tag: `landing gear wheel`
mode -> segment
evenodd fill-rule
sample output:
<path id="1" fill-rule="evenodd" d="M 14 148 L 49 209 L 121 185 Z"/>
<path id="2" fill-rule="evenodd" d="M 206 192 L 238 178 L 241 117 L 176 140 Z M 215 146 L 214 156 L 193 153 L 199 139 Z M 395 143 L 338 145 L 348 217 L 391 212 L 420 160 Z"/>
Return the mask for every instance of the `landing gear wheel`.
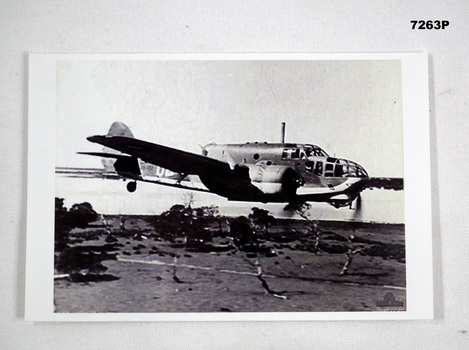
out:
<path id="1" fill-rule="evenodd" d="M 128 191 L 132 193 L 136 191 L 137 185 L 138 184 L 134 181 L 135 182 L 131 182 L 127 183 L 126 187 Z"/>

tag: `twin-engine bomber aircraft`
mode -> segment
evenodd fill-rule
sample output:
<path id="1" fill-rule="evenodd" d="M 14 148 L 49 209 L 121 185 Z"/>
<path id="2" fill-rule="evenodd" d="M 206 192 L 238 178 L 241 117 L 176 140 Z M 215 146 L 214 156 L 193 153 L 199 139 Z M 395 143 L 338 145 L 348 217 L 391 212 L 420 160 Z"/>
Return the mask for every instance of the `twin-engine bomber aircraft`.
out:
<path id="1" fill-rule="evenodd" d="M 354 161 L 331 157 L 320 147 L 310 144 L 284 143 L 284 129 L 281 143 L 269 143 L 219 144 L 211 143 L 203 147 L 200 155 L 136 139 L 128 127 L 121 122 L 114 122 L 107 135 L 87 137 L 89 141 L 105 146 L 104 152 L 81 152 L 79 153 L 106 158 L 103 162 L 107 170 L 113 170 L 109 178 L 120 178 L 133 180 L 127 184 L 128 191 L 135 192 L 137 180 L 186 189 L 213 193 L 233 201 L 289 203 L 286 208 L 294 208 L 306 202 L 326 202 L 337 208 L 350 205 L 371 180 L 364 168 Z"/>

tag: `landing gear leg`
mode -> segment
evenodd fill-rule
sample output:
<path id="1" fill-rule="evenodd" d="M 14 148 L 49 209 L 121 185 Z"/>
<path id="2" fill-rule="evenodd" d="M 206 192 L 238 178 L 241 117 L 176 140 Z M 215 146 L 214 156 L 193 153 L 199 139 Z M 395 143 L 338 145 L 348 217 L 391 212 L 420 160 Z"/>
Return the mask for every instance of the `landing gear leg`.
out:
<path id="1" fill-rule="evenodd" d="M 131 182 L 127 183 L 126 187 L 128 191 L 132 193 L 136 191 L 137 185 L 136 181 Z"/>

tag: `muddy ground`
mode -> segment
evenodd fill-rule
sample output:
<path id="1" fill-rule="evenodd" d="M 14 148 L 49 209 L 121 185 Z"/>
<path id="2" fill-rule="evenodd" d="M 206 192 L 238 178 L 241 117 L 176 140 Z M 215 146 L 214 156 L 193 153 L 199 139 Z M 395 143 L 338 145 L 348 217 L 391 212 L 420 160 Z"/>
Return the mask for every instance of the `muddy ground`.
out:
<path id="1" fill-rule="evenodd" d="M 319 222 L 320 234 L 319 241 L 312 235 L 307 222 L 290 220 L 279 221 L 269 229 L 269 235 L 260 238 L 256 249 L 245 248 L 241 250 L 234 245 L 226 223 L 220 233 L 216 227 L 212 228 L 212 241 L 194 242 L 179 238 L 169 239 L 158 234 L 146 217 L 130 216 L 123 222 L 122 217 L 107 218 L 107 227 L 100 222 L 85 229 L 72 230 L 70 248 L 56 255 L 57 261 L 54 294 L 55 310 L 60 313 L 167 312 L 303 312 L 326 311 L 393 311 L 406 310 L 404 225 Z M 345 274 L 340 274 L 347 260 L 351 262 Z"/>

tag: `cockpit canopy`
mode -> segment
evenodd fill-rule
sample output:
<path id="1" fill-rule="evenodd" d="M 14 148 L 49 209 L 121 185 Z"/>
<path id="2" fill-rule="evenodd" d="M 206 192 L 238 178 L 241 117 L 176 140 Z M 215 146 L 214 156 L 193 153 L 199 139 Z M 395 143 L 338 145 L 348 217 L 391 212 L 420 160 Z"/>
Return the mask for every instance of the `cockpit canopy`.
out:
<path id="1" fill-rule="evenodd" d="M 328 155 L 323 149 L 315 145 L 307 144 L 304 145 L 304 150 L 305 152 L 307 157 L 314 156 L 327 157 Z"/>
<path id="2" fill-rule="evenodd" d="M 304 159 L 310 157 L 328 157 L 328 154 L 324 150 L 319 147 L 315 145 L 307 144 L 303 145 L 289 144 L 285 144 L 286 147 L 283 150 L 282 155 L 282 159 Z"/>

